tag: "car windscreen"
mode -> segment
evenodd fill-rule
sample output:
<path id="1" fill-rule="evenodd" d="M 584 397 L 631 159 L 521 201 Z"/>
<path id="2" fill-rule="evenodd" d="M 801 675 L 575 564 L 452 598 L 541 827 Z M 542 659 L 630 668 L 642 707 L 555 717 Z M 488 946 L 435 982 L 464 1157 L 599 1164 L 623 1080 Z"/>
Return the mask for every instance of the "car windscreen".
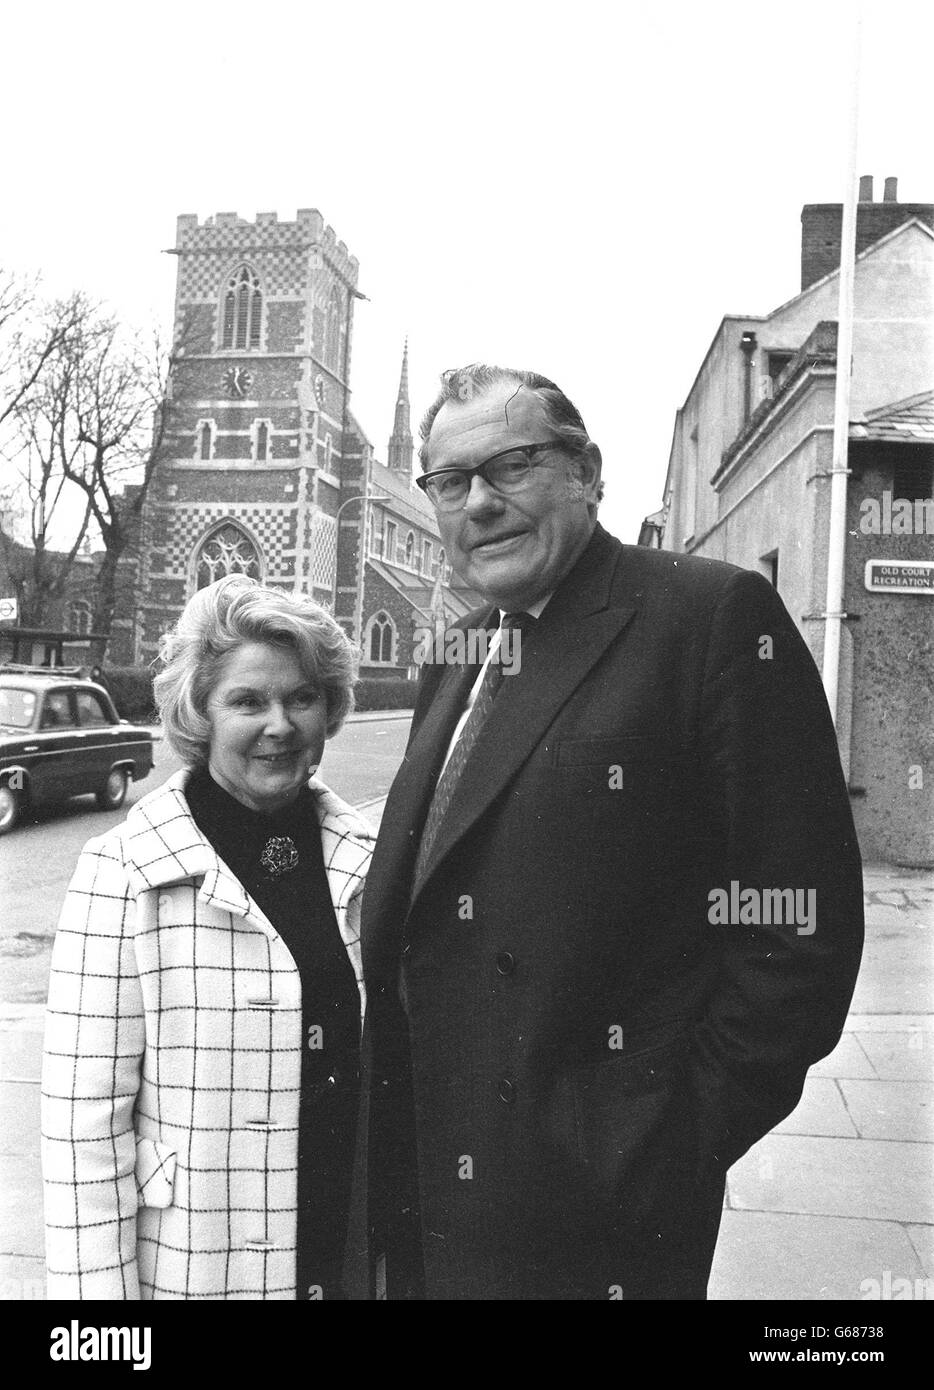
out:
<path id="1" fill-rule="evenodd" d="M 31 728 L 36 707 L 36 694 L 30 690 L 15 688 L 0 688 L 0 724 L 15 728 Z"/>

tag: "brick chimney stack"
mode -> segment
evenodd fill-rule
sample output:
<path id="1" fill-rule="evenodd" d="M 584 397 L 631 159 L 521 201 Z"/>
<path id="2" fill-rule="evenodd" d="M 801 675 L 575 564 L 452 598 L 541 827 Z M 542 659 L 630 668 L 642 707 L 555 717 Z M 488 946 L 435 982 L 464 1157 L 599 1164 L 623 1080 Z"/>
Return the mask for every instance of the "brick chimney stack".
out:
<path id="1" fill-rule="evenodd" d="M 897 180 L 894 176 L 885 178 L 882 202 L 873 202 L 873 175 L 863 175 L 859 182 L 859 202 L 857 208 L 857 233 L 856 252 L 857 256 L 904 222 L 917 218 L 934 230 L 934 203 L 902 204 L 897 201 Z M 842 204 L 806 204 L 801 212 L 802 231 L 801 254 L 801 291 L 837 269 L 840 263 L 842 227 Z"/>

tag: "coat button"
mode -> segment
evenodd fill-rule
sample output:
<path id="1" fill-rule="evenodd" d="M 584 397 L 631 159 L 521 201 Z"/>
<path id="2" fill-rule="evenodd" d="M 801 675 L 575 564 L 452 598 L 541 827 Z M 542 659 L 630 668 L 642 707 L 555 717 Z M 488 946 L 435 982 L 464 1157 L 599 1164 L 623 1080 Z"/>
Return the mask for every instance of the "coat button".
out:
<path id="1" fill-rule="evenodd" d="M 497 972 L 502 976 L 510 976 L 516 971 L 516 960 L 512 953 L 508 951 L 504 951 L 497 956 L 496 963 Z"/>
<path id="2" fill-rule="evenodd" d="M 512 1104 L 515 1100 L 515 1084 L 508 1078 L 504 1077 L 499 1080 L 498 1093 L 501 1100 L 507 1104 Z"/>

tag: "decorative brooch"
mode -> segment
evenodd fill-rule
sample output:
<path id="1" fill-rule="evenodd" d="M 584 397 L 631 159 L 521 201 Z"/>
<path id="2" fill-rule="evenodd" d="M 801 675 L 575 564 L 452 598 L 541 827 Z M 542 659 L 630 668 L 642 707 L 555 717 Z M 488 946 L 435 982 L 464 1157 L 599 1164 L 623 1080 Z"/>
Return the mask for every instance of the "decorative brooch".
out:
<path id="1" fill-rule="evenodd" d="M 273 836 L 268 839 L 263 850 L 260 861 L 272 879 L 276 880 L 296 867 L 299 861 L 299 855 L 294 841 L 288 836 Z"/>

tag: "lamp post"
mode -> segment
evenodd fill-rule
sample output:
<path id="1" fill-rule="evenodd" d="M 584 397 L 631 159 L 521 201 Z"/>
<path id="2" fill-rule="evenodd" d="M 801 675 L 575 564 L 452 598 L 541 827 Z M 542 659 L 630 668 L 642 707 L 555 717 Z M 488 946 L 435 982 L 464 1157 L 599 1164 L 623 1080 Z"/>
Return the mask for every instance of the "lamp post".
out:
<path id="1" fill-rule="evenodd" d="M 356 587 L 356 593 L 354 617 L 354 636 L 358 643 L 362 640 L 363 573 L 365 562 L 364 550 L 366 542 L 366 503 L 372 500 L 388 500 L 391 495 L 363 492 L 347 499 L 340 504 L 335 514 L 336 536 L 335 562 L 332 595 L 332 613 L 337 617 L 338 569 L 340 535 L 339 528 L 339 520 L 341 512 L 352 503 L 362 501 L 364 505 L 361 517 L 360 539 L 361 551 L 360 580 Z"/>

